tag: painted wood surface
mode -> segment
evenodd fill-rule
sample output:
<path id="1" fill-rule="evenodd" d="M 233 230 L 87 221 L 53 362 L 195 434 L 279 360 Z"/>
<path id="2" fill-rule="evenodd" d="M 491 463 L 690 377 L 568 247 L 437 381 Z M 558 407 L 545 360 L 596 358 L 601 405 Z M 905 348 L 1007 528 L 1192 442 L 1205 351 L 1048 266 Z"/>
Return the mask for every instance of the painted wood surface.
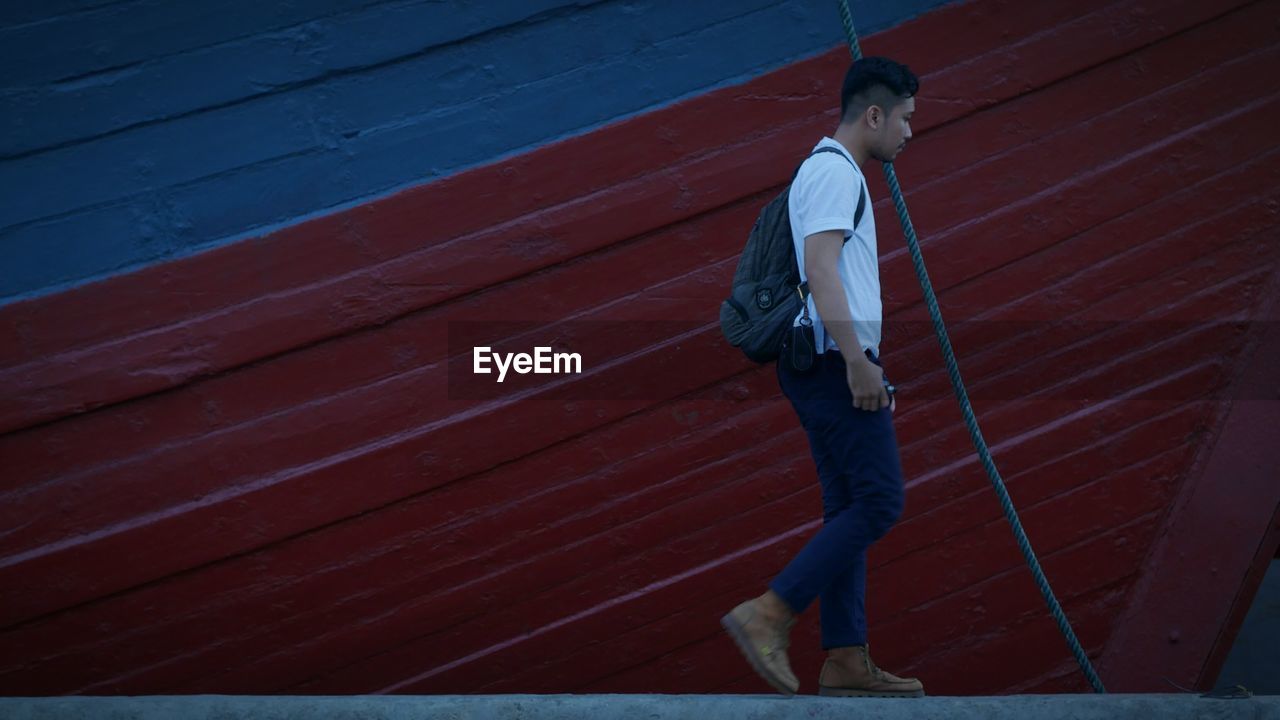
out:
<path id="1" fill-rule="evenodd" d="M 804 438 L 772 375 L 723 344 L 715 318 L 747 228 L 808 148 L 831 128 L 847 51 L 838 49 L 751 80 L 441 181 L 227 247 L 0 310 L 0 529 L 0 693 L 764 692 L 719 629 L 718 616 L 764 584 L 818 527 L 818 498 Z M 975 406 L 1043 564 L 1091 656 L 1106 657 L 1153 557 L 1191 487 L 1207 487 L 1224 417 L 1242 400 L 1240 378 L 1276 289 L 1278 153 L 1272 126 L 1280 95 L 1255 80 L 1280 70 L 1275 0 L 1035 3 L 978 0 L 938 10 L 866 41 L 866 51 L 900 57 L 922 75 L 916 139 L 897 165 Z M 877 663 L 920 676 L 933 694 L 1084 689 L 1023 565 L 960 422 L 883 185 L 872 171 L 887 314 L 884 362 L 902 392 L 897 424 L 909 488 L 904 519 L 872 553 L 869 607 Z M 504 348 L 554 342 L 583 352 L 587 374 L 483 388 L 464 372 L 471 347 L 482 340 Z M 794 663 L 811 691 L 818 667 L 816 612 L 796 627 Z M 1237 498 L 1250 516 L 1275 508 L 1277 485 L 1253 479 Z M 1235 597 L 1243 576 L 1206 579 L 1201 598 Z M 1207 603 L 1205 625 L 1226 623 Z"/>
<path id="2" fill-rule="evenodd" d="M 752 76 L 823 51 L 841 35 L 836 6 L 827 0 L 737 0 L 731 3 L 648 0 L 310 0 L 303 2 L 117 0 L 75 3 L 6 2 L 0 9 L 0 185 L 9 201 L 0 206 L 0 243 L 7 251 L 0 269 L 0 302 L 62 290 L 80 283 L 264 233 L 307 216 L 426 182 Z M 868 31 L 887 28 L 939 4 L 942 0 L 853 1 Z"/>

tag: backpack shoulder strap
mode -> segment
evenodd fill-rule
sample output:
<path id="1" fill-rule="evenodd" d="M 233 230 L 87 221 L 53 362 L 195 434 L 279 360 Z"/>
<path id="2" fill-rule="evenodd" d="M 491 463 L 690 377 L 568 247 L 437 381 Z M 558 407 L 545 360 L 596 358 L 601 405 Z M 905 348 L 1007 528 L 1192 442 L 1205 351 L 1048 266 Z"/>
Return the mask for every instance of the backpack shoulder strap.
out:
<path id="1" fill-rule="evenodd" d="M 866 207 L 867 197 L 865 183 L 859 172 L 859 200 L 855 211 L 854 224 L 855 231 L 860 225 Z M 835 153 L 852 165 L 852 161 L 842 152 L 832 147 L 822 147 L 814 150 L 808 157 L 812 157 L 821 153 Z M 797 287 L 802 303 L 805 303 L 804 312 L 806 318 L 808 313 L 807 302 L 809 295 L 809 287 L 807 282 L 801 282 Z M 801 167 L 798 165 L 792 179 L 793 183 Z M 844 238 L 844 242 L 848 243 L 848 238 Z"/>
<path id="2" fill-rule="evenodd" d="M 835 148 L 827 146 L 815 149 L 809 157 L 812 157 L 821 153 L 834 153 L 849 161 L 845 154 Z"/>
<path id="3" fill-rule="evenodd" d="M 854 224 L 855 230 L 859 227 L 866 207 L 867 195 L 864 182 L 859 182 L 859 192 L 860 194 L 858 204 L 855 213 Z"/>
<path id="4" fill-rule="evenodd" d="M 854 226 L 855 230 L 859 227 L 865 210 L 867 199 L 867 195 L 864 181 L 860 177 L 859 188 L 859 200 L 855 211 Z M 822 147 L 812 151 L 809 158 L 821 153 L 833 153 L 838 155 L 852 166 L 852 162 L 844 153 L 837 149 L 832 147 Z M 798 166 L 792 178 L 793 182 L 801 167 Z"/>

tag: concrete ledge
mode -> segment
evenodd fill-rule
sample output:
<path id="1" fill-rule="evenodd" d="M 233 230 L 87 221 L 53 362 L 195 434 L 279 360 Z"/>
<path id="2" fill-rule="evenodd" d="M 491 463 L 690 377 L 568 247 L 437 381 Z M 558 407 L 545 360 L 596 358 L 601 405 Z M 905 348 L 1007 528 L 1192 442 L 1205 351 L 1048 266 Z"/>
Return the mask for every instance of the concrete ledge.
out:
<path id="1" fill-rule="evenodd" d="M 1280 719 L 1280 695 L 1231 700 L 1204 699 L 1192 694 L 1114 695 L 1033 695 L 986 697 L 928 697 L 920 699 L 843 699 L 802 696 L 791 698 L 766 695 L 502 695 L 480 696 L 230 696 L 226 695 L 105 697 L 0 698 L 0 716 L 10 720 L 205 720 L 324 720 L 405 720 L 425 718 L 456 720 L 644 720 L 674 718 L 685 720 L 768 720 L 790 718 L 846 720 L 854 708 L 860 718 L 895 719 L 988 719 L 1083 720 L 1125 718 L 1197 719 L 1214 720 L 1221 718 Z"/>

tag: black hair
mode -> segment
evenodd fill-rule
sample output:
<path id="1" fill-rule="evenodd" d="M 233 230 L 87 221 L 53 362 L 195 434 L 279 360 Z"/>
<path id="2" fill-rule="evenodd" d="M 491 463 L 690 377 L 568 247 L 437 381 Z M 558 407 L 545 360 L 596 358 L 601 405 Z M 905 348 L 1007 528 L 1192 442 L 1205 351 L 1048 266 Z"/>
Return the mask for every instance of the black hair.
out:
<path id="1" fill-rule="evenodd" d="M 852 63 L 844 79 L 841 96 L 841 120 L 849 118 L 851 109 L 860 113 L 872 105 L 879 105 L 887 112 L 900 101 L 915 96 L 919 88 L 919 80 L 907 66 L 884 57 L 865 57 Z"/>

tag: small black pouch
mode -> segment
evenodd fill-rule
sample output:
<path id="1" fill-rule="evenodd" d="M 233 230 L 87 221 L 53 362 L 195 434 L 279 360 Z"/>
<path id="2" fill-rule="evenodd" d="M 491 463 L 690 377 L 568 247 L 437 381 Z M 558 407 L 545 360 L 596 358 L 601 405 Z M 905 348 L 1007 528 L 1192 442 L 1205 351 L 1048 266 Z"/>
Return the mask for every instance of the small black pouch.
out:
<path id="1" fill-rule="evenodd" d="M 801 297 L 803 305 L 802 315 L 798 325 L 794 325 L 789 329 L 784 341 L 780 361 L 787 363 L 789 368 L 798 373 L 806 373 L 813 368 L 816 356 L 815 334 L 812 321 L 809 316 L 807 302 L 807 283 L 801 283 L 797 289 Z"/>
<path id="2" fill-rule="evenodd" d="M 816 352 L 815 334 L 811 320 L 806 317 L 801 319 L 801 324 L 793 326 L 790 330 L 784 350 L 784 359 L 792 370 L 801 373 L 807 372 L 813 368 Z"/>

